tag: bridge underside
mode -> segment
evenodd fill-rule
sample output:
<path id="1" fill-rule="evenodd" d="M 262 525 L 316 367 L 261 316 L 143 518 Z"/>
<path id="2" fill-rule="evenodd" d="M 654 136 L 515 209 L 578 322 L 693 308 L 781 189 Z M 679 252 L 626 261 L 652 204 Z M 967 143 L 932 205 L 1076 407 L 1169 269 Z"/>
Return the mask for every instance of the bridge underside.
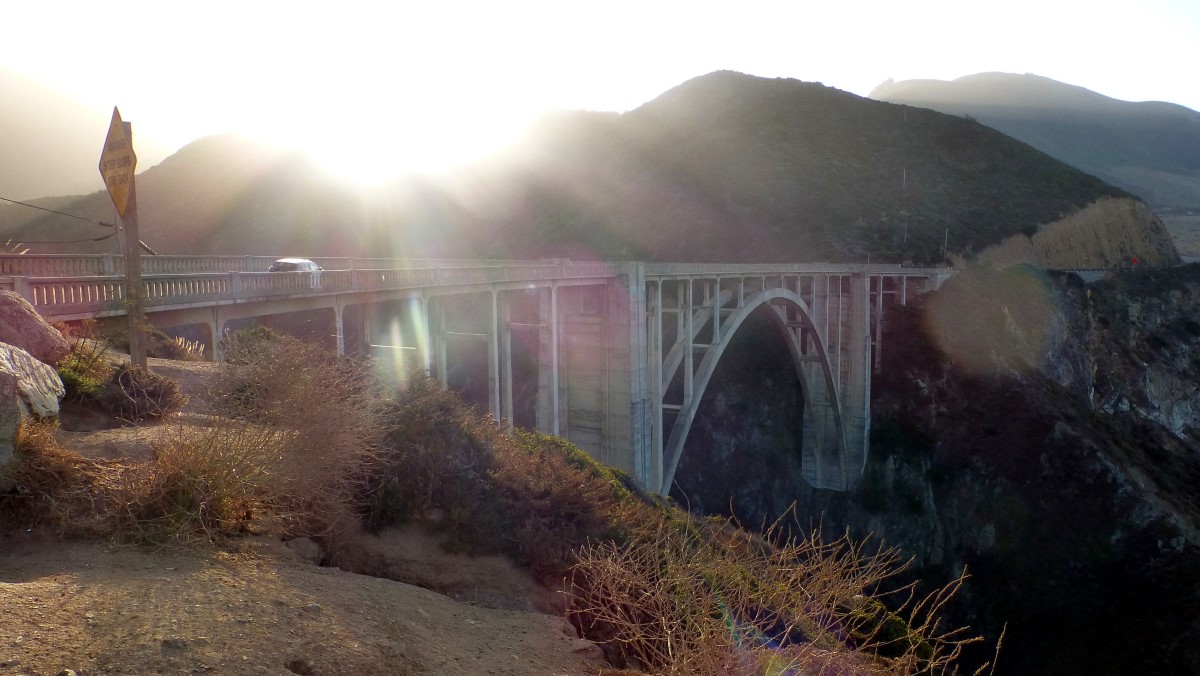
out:
<path id="1" fill-rule="evenodd" d="M 816 487 L 844 491 L 861 471 L 866 453 L 867 396 L 870 380 L 868 343 L 869 307 L 866 301 L 868 278 L 862 275 L 760 276 L 691 276 L 681 279 L 662 278 L 649 283 L 652 311 L 649 363 L 656 365 L 654 397 L 654 445 L 664 463 L 653 478 L 663 494 L 669 492 L 695 415 L 714 371 L 743 323 L 762 308 L 786 341 L 791 364 L 780 366 L 794 371 L 803 391 L 802 467 L 806 481 Z"/>

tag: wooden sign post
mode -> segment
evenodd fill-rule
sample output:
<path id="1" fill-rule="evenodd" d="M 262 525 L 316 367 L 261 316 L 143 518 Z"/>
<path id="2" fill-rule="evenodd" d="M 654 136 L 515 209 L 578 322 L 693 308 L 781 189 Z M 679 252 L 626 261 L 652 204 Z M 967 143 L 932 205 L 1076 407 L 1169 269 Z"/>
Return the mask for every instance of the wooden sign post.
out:
<path id="1" fill-rule="evenodd" d="M 125 272 L 125 301 L 129 322 L 130 360 L 133 365 L 143 369 L 147 367 L 146 349 L 141 329 L 144 317 L 138 225 L 137 220 L 135 179 L 136 156 L 133 150 L 131 124 L 122 120 L 118 110 L 115 106 L 99 164 L 99 168 L 119 216 Z"/>

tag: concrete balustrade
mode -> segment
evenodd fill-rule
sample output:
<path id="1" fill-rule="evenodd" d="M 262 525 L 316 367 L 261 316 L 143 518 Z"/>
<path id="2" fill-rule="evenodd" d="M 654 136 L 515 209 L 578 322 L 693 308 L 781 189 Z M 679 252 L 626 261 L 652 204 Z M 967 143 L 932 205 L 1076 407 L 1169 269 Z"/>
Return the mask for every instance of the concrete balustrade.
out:
<path id="1" fill-rule="evenodd" d="M 373 267 L 395 259 L 335 259 L 348 267 L 312 273 L 304 272 L 273 273 L 253 271 L 195 272 L 174 275 L 150 271 L 142 276 L 147 311 L 206 303 L 234 303 L 288 296 L 321 295 L 429 287 L 511 283 L 615 276 L 614 268 L 611 264 L 581 263 L 466 261 L 472 265 L 457 265 L 463 261 L 413 260 L 419 267 L 393 268 Z M 0 277 L 0 288 L 16 289 L 44 315 L 65 320 L 124 313 L 123 276 L 89 273 L 120 258 L 100 256 L 60 257 L 0 256 L 11 270 L 40 271 L 44 274 Z M 268 257 L 176 257 L 160 259 L 157 269 L 210 268 L 225 265 L 245 268 L 264 267 L 276 259 Z M 87 270 L 84 274 L 45 274 L 47 270 Z M 17 266 L 11 259 L 30 259 Z"/>

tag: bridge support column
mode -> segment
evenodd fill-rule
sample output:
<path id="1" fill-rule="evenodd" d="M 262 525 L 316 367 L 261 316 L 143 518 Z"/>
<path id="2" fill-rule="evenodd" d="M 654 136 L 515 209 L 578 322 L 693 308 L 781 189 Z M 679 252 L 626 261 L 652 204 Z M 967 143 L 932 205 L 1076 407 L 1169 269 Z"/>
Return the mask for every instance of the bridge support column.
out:
<path id="1" fill-rule="evenodd" d="M 434 347 L 432 343 L 431 332 L 432 319 L 430 311 L 430 304 L 431 300 L 424 296 L 420 300 L 420 315 L 421 325 L 419 329 L 419 339 L 420 363 L 427 376 L 433 376 L 433 355 Z"/>
<path id="2" fill-rule="evenodd" d="M 221 341 L 223 338 L 223 328 L 224 322 L 221 312 L 221 306 L 213 306 L 211 309 L 211 316 L 209 320 L 204 323 L 208 324 L 212 338 L 211 353 L 213 361 L 224 361 L 224 356 Z"/>
<path id="3" fill-rule="evenodd" d="M 435 306 L 435 344 L 437 377 L 443 388 L 448 387 L 449 381 L 447 350 L 445 309 L 440 299 Z"/>
<path id="4" fill-rule="evenodd" d="M 664 394 L 663 382 L 663 303 L 662 280 L 653 282 L 653 297 L 651 301 L 652 310 L 650 336 L 650 402 L 652 421 L 652 433 L 650 455 L 650 468 L 646 486 L 653 489 L 662 485 L 663 478 L 664 420 L 662 406 Z"/>
<path id="5" fill-rule="evenodd" d="M 511 315 L 511 306 L 505 296 L 500 295 L 500 350 L 502 362 L 501 367 L 502 380 L 501 385 L 502 413 L 508 433 L 512 433 L 514 425 L 513 377 Z"/>
<path id="6" fill-rule="evenodd" d="M 845 475 L 848 489 L 855 478 L 861 476 L 866 461 L 869 436 L 870 410 L 869 394 L 872 369 L 870 348 L 871 338 L 870 277 L 864 273 L 857 273 L 850 277 L 847 357 L 848 361 L 847 378 L 843 382 L 843 420 L 846 449 L 847 471 Z"/>
<path id="7" fill-rule="evenodd" d="M 538 398 L 536 414 L 538 430 L 557 436 L 560 434 L 559 385 L 559 341 L 558 288 L 552 283 L 548 288 L 539 289 L 539 321 L 543 326 L 539 331 L 538 368 Z"/>
<path id="8" fill-rule="evenodd" d="M 487 333 L 488 349 L 488 390 L 489 412 L 493 419 L 498 422 L 501 420 L 500 365 L 499 332 L 500 334 L 499 295 L 497 289 L 492 289 L 490 295 L 490 319 Z"/>
<path id="9" fill-rule="evenodd" d="M 650 367 L 654 362 L 647 359 L 649 351 L 648 344 L 654 340 L 649 334 L 647 323 L 649 304 L 644 263 L 631 263 L 625 273 L 608 283 L 608 330 L 607 367 L 609 374 L 606 397 L 610 402 L 608 420 L 602 427 L 606 440 L 609 462 L 628 471 L 642 486 L 652 489 L 662 484 L 661 452 L 655 453 L 654 438 L 655 421 L 661 408 L 655 405 L 651 390 L 656 371 L 661 373 L 661 359 L 657 369 Z"/>
<path id="10" fill-rule="evenodd" d="M 344 318 L 344 308 L 341 302 L 335 302 L 333 309 L 334 311 L 335 337 L 336 352 L 340 357 L 346 354 Z"/>
<path id="11" fill-rule="evenodd" d="M 872 356 L 872 367 L 874 372 L 878 373 L 881 366 L 882 342 L 883 308 L 884 288 L 885 276 L 877 275 L 877 282 L 872 325 L 873 337 L 871 348 Z"/>

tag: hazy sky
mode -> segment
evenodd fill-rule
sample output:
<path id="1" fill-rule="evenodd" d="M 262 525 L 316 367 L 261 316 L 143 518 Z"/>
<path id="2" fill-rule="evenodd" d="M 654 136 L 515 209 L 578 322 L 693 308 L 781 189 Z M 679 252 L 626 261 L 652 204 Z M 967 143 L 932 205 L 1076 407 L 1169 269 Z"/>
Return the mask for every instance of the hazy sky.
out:
<path id="1" fill-rule="evenodd" d="M 986 3 L 969 0 L 795 1 L 609 0 L 602 2 L 503 0 L 488 2 L 256 2 L 252 0 L 192 2 L 25 2 L 4 4 L 0 67 L 68 94 L 95 115 L 99 148 L 114 104 L 133 125 L 143 170 L 193 139 L 232 130 L 273 141 L 301 145 L 344 172 L 376 175 L 389 169 L 437 166 L 494 145 L 546 107 L 624 111 L 688 79 L 719 69 L 815 81 L 864 96 L 885 79 L 950 78 L 986 71 L 1035 73 L 1125 100 L 1165 100 L 1200 110 L 1200 0 L 1012 0 Z"/>

